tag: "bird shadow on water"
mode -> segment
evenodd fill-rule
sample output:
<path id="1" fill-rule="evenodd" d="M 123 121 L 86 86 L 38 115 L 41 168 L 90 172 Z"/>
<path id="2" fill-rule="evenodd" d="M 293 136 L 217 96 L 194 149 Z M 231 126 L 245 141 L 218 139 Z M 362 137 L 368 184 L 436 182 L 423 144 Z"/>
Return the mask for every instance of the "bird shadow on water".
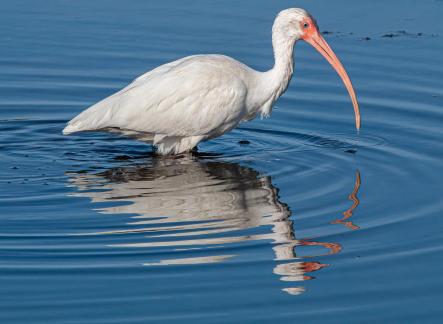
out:
<path id="1" fill-rule="evenodd" d="M 71 196 L 90 198 L 93 203 L 99 204 L 98 213 L 109 215 L 128 215 L 128 220 L 121 229 L 103 230 L 92 232 L 74 234 L 84 236 L 107 235 L 125 235 L 124 243 L 109 244 L 109 248 L 122 249 L 155 249 L 161 251 L 152 255 L 152 259 L 141 264 L 146 267 L 179 266 L 218 263 L 239 257 L 235 252 L 237 247 L 254 241 L 271 242 L 275 263 L 273 272 L 281 281 L 289 283 L 281 290 L 292 295 L 299 295 L 305 291 L 301 281 L 313 279 L 312 273 L 330 265 L 315 261 L 316 257 L 340 253 L 342 247 L 339 243 L 318 241 L 304 238 L 296 238 L 290 207 L 280 200 L 278 188 L 273 184 L 270 176 L 264 176 L 252 168 L 235 163 L 222 161 L 212 154 L 194 152 L 188 156 L 162 158 L 152 154 L 146 155 L 142 165 L 111 168 L 98 172 L 68 172 L 69 185 L 77 189 Z M 350 221 L 353 211 L 360 205 L 357 196 L 361 183 L 361 174 L 357 170 L 354 188 L 348 198 L 354 203 L 335 224 L 342 224 L 353 231 L 359 227 Z M 298 256 L 296 251 L 304 246 L 321 248 L 322 254 L 307 256 Z"/>

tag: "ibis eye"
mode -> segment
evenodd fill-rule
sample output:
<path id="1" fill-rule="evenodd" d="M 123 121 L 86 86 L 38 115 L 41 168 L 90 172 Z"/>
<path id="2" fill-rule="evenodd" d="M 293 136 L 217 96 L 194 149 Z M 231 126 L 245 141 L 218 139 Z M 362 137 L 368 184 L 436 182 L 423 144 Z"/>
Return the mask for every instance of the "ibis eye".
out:
<path id="1" fill-rule="evenodd" d="M 309 27 L 309 24 L 305 22 L 303 25 L 303 28 L 306 29 Z"/>

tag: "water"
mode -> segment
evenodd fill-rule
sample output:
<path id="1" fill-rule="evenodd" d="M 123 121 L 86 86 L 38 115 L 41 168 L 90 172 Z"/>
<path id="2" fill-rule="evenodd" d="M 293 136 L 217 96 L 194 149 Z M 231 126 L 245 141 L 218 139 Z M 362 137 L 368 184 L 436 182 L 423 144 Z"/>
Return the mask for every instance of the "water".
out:
<path id="1" fill-rule="evenodd" d="M 0 322 L 5 323 L 135 323 L 183 322 L 200 323 L 252 322 L 438 322 L 442 315 L 441 301 L 443 286 L 441 195 L 442 172 L 443 38 L 442 1 L 377 1 L 352 3 L 347 1 L 222 1 L 79 1 L 8 1 L 0 12 L 0 218 Z M 170 60 L 197 53 L 226 53 L 262 71 L 271 67 L 270 30 L 274 16 L 281 9 L 297 5 L 312 11 L 352 78 L 359 97 L 363 121 L 361 133 L 355 133 L 351 102 L 339 79 L 325 61 L 305 43 L 296 45 L 296 73 L 288 90 L 268 120 L 255 120 L 224 136 L 201 145 L 198 157 L 161 159 L 154 157 L 150 146 L 109 134 L 92 133 L 66 137 L 60 135 L 66 121 L 93 103 L 118 90 L 140 74 Z"/>

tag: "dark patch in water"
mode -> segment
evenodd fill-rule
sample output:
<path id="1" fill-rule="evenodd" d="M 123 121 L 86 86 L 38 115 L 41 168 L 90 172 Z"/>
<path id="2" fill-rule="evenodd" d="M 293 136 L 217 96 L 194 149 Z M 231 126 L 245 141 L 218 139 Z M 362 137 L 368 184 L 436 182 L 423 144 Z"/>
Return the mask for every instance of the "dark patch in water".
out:
<path id="1" fill-rule="evenodd" d="M 84 174 L 88 173 L 88 170 L 81 170 L 77 171 L 66 171 L 66 174 L 74 173 L 77 174 Z"/>
<path id="2" fill-rule="evenodd" d="M 240 140 L 238 143 L 241 145 L 249 145 L 250 143 L 250 141 L 246 140 Z"/>
<path id="3" fill-rule="evenodd" d="M 432 34 L 428 35 L 422 32 L 415 33 L 411 33 L 404 30 L 400 30 L 398 31 L 386 33 L 381 36 L 383 38 L 388 38 L 405 37 L 409 37 L 414 38 L 426 36 L 435 37 L 438 35 L 436 34 Z"/>
<path id="4" fill-rule="evenodd" d="M 114 157 L 114 160 L 123 161 L 130 160 L 131 158 L 130 156 L 126 155 L 121 155 Z"/>
<path id="5" fill-rule="evenodd" d="M 221 153 L 209 152 L 205 152 L 193 151 L 191 152 L 194 157 L 203 158 L 209 159 L 223 156 L 223 154 Z"/>

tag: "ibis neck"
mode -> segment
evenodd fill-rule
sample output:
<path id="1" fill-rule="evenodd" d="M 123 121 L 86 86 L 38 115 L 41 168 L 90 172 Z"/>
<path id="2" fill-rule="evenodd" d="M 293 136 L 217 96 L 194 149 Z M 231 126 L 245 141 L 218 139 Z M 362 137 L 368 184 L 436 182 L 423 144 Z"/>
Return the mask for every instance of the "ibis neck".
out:
<path id="1" fill-rule="evenodd" d="M 295 42 L 295 39 L 289 40 L 281 34 L 274 26 L 272 36 L 272 40 L 275 62 L 273 68 L 266 72 L 260 73 L 259 84 L 261 85 L 256 88 L 255 98 L 257 98 L 258 105 L 254 106 L 262 116 L 269 116 L 272 110 L 272 107 L 276 100 L 285 92 L 292 77 L 294 66 L 293 54 Z"/>
<path id="2" fill-rule="evenodd" d="M 275 97 L 274 101 L 282 94 L 286 91 L 293 74 L 294 66 L 293 52 L 294 52 L 295 39 L 290 41 L 279 34 L 274 32 L 272 38 L 273 47 L 275 62 L 274 67 L 268 72 L 268 76 L 271 88 Z"/>

